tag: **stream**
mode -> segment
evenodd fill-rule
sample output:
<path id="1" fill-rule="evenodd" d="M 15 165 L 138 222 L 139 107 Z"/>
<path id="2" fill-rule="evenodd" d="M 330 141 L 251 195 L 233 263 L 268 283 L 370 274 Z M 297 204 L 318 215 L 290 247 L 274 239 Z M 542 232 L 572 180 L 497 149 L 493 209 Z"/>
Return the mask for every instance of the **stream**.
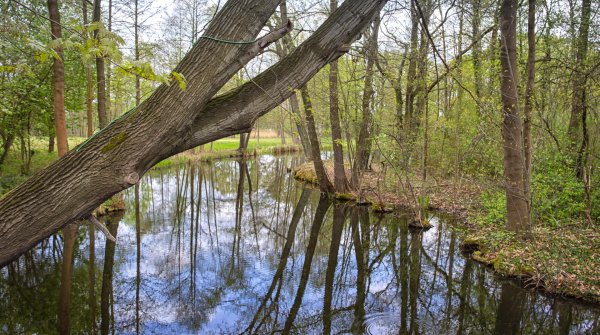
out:
<path id="1" fill-rule="evenodd" d="M 15 261 L 0 270 L 0 334 L 51 334 L 68 331 L 74 334 L 264 334 L 276 333 L 319 334 L 600 334 L 600 308 L 522 288 L 520 283 L 499 278 L 488 269 L 461 254 L 459 233 L 452 229 L 452 218 L 430 213 L 432 228 L 426 231 L 408 229 L 408 214 L 379 215 L 364 207 L 332 203 L 312 188 L 293 180 L 290 170 L 304 160 L 300 157 L 263 155 L 246 161 L 224 160 L 207 163 L 192 163 L 150 170 L 137 186 L 129 189 L 122 194 L 128 211 L 102 218 L 118 243 L 108 242 L 103 234 L 84 222 L 45 240 Z"/>

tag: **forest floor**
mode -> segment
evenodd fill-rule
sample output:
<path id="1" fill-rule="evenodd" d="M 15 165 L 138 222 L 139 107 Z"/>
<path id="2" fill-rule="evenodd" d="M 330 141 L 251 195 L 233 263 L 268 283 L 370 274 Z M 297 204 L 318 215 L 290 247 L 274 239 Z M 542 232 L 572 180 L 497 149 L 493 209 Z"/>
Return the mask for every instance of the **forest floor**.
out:
<path id="1" fill-rule="evenodd" d="M 453 228 L 461 232 L 463 250 L 469 253 L 473 259 L 490 267 L 498 275 L 519 279 L 527 288 L 538 289 L 550 294 L 572 298 L 600 305 L 600 251 L 600 228 L 589 226 L 581 221 L 557 227 L 550 227 L 540 222 L 535 224 L 530 238 L 524 241 L 505 229 L 504 224 L 493 224 L 480 219 L 485 213 L 481 201 L 481 194 L 492 185 L 474 180 L 452 178 L 440 180 L 431 177 L 427 183 L 417 176 L 389 177 L 386 181 L 379 170 L 364 172 L 360 191 L 336 196 L 344 200 L 356 200 L 370 204 L 374 211 L 412 210 L 415 215 L 424 204 L 428 209 L 451 214 L 459 218 Z M 294 178 L 316 184 L 318 184 L 312 163 L 307 163 L 298 167 L 294 172 Z M 333 162 L 325 162 L 327 174 L 333 180 Z"/>

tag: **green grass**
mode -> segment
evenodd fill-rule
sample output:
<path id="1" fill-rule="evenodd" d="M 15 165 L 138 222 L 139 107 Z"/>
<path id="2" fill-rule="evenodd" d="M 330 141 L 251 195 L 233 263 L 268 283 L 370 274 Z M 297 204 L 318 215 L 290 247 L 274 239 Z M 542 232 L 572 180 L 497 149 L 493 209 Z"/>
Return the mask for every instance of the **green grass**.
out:
<path id="1" fill-rule="evenodd" d="M 20 147 L 19 143 L 15 143 L 5 161 L 0 167 L 0 194 L 3 194 L 29 177 L 21 174 L 21 168 Z M 48 166 L 58 158 L 56 150 L 50 153 L 48 151 L 48 139 L 43 137 L 31 137 L 31 149 L 35 152 L 31 158 L 30 175 L 35 173 Z M 212 152 L 210 143 L 205 145 L 202 155 L 202 159 L 216 159 L 225 157 L 229 157 L 236 153 L 239 146 L 239 137 L 235 136 L 218 140 L 212 143 Z M 248 152 L 268 152 L 275 148 L 282 147 L 280 138 L 262 138 L 258 141 L 252 137 L 248 144 Z M 187 157 L 178 157 L 176 156 L 160 162 L 157 166 L 167 166 L 187 160 Z M 69 137 L 69 148 L 73 149 L 79 144 L 86 140 L 86 138 L 80 137 Z"/>

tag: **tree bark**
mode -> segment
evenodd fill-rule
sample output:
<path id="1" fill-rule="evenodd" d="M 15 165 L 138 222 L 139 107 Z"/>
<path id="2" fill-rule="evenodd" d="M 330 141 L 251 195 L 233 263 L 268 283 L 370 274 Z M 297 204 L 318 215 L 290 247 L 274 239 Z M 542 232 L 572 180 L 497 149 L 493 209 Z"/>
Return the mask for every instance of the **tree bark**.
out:
<path id="1" fill-rule="evenodd" d="M 301 89 L 301 94 L 304 106 L 305 115 L 307 123 L 307 130 L 311 147 L 311 154 L 315 171 L 321 192 L 328 193 L 334 193 L 334 188 L 329 179 L 324 166 L 321 156 L 320 144 L 316 130 L 314 116 L 314 112 L 311 99 L 307 87 L 303 86 Z"/>
<path id="2" fill-rule="evenodd" d="M 338 71 L 338 61 L 336 60 L 330 63 L 329 86 L 330 93 L 329 97 L 330 107 L 330 121 L 334 160 L 334 183 L 335 191 L 339 193 L 345 193 L 348 191 L 349 187 L 344 165 L 344 157 L 342 143 L 342 137 L 339 110 Z M 337 0 L 330 0 L 330 7 L 331 13 L 337 9 Z"/>
<path id="3" fill-rule="evenodd" d="M 250 45 L 234 45 L 218 43 L 205 39 L 200 40 L 184 58 L 176 69 L 187 78 L 187 91 L 182 91 L 175 85 L 162 85 L 136 109 L 104 129 L 90 140 L 26 181 L 0 200 L 0 267 L 71 221 L 85 216 L 110 196 L 135 184 L 143 173 L 163 159 L 180 152 L 223 137 L 247 131 L 257 118 L 266 113 L 290 96 L 293 90 L 303 85 L 321 68 L 344 53 L 346 49 L 340 47 L 353 42 L 387 0 L 368 1 L 350 0 L 344 3 L 315 33 L 287 57 L 249 82 L 226 94 L 209 100 L 248 60 L 261 51 L 265 44 L 283 35 L 288 30 L 272 33 Z M 251 40 L 257 34 L 280 1 L 274 0 L 248 3 L 240 0 L 230 0 L 213 20 L 205 35 L 230 40 Z"/>
<path id="4" fill-rule="evenodd" d="M 528 38 L 527 78 L 524 108 L 524 124 L 523 135 L 524 139 L 525 171 L 525 195 L 529 202 L 531 198 L 530 193 L 532 146 L 532 137 L 531 130 L 533 101 L 533 92 L 535 81 L 535 54 L 536 50 L 535 31 L 535 20 L 536 0 L 528 0 L 528 30 L 527 34 Z"/>
<path id="5" fill-rule="evenodd" d="M 98 55 L 96 58 L 97 101 L 97 107 L 100 130 L 104 128 L 108 125 L 108 121 L 106 105 L 106 82 L 105 71 L 104 56 Z M 101 0 L 95 0 L 94 3 L 93 18 L 93 22 L 97 23 L 101 23 Z M 97 41 L 99 38 L 99 31 L 97 28 L 94 32 L 94 37 Z"/>
<path id="6" fill-rule="evenodd" d="M 373 118 L 372 103 L 374 92 L 373 86 L 374 66 L 377 56 L 377 47 L 378 33 L 380 21 L 378 16 L 373 22 L 365 47 L 366 66 L 365 69 L 365 81 L 362 100 L 362 121 L 356 145 L 356 154 L 352 174 L 352 183 L 353 187 L 358 189 L 360 186 L 360 171 L 368 169 L 371 154 Z"/>
<path id="7" fill-rule="evenodd" d="M 64 96 L 65 84 L 64 77 L 63 48 L 59 43 L 54 49 L 58 57 L 54 57 L 52 66 L 53 74 L 52 80 L 53 96 L 53 107 L 54 121 L 56 133 L 58 153 L 59 157 L 64 156 L 68 150 Z M 53 40 L 62 39 L 60 20 L 60 15 L 57 0 L 48 0 L 48 6 L 52 38 Z"/>
<path id="8" fill-rule="evenodd" d="M 517 9 L 518 4 L 512 0 L 503 0 L 500 11 L 501 49 L 500 57 L 501 65 L 501 92 L 504 118 L 502 130 L 504 153 L 504 166 L 507 206 L 507 228 L 519 234 L 524 234 L 530 232 L 530 221 L 528 201 L 525 194 L 525 163 L 523 147 L 521 118 L 519 114 L 519 106 L 517 86 L 516 35 Z"/>
<path id="9" fill-rule="evenodd" d="M 576 175 L 581 179 L 583 175 L 583 163 L 586 150 L 587 142 L 586 136 L 587 130 L 583 128 L 585 124 L 584 118 L 586 118 L 586 85 L 587 77 L 585 73 L 585 61 L 587 57 L 589 30 L 591 11 L 591 0 L 583 0 L 582 5 L 582 13 L 578 36 L 575 43 L 576 52 L 575 56 L 576 60 L 575 70 L 573 76 L 573 83 L 572 106 L 568 131 L 569 147 L 571 152 L 575 152 L 578 146 L 576 165 Z"/>
<path id="10" fill-rule="evenodd" d="M 297 94 L 295 92 L 288 98 L 293 115 L 292 117 L 300 138 L 300 141 L 306 158 L 312 161 L 310 142 L 308 135 L 299 105 Z M 294 47 L 293 41 L 289 34 L 280 39 L 282 43 L 278 43 L 279 48 L 278 53 L 282 58 L 288 55 Z M 289 21 L 286 1 L 282 1 L 280 5 L 281 25 Z"/>
<path id="11" fill-rule="evenodd" d="M 87 127 L 87 136 L 90 137 L 94 134 L 93 118 L 93 104 L 92 106 L 93 98 L 93 82 L 91 66 L 89 64 L 85 64 L 86 88 L 86 105 Z M 82 0 L 83 22 L 84 26 L 87 27 L 88 23 L 87 0 Z M 86 31 L 85 38 L 89 38 L 89 35 Z"/>

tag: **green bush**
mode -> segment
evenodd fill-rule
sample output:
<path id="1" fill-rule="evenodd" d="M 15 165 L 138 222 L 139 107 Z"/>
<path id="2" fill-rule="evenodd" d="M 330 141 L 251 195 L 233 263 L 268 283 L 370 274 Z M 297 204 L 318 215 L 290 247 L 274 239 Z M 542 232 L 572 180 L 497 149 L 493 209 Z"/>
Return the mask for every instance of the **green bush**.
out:
<path id="1" fill-rule="evenodd" d="M 554 227 L 570 223 L 574 220 L 580 219 L 584 213 L 586 207 L 585 200 L 584 186 L 582 182 L 578 180 L 574 173 L 572 161 L 563 155 L 556 153 L 542 155 L 539 159 L 535 161 L 532 179 L 533 213 L 533 217 L 542 224 Z"/>

